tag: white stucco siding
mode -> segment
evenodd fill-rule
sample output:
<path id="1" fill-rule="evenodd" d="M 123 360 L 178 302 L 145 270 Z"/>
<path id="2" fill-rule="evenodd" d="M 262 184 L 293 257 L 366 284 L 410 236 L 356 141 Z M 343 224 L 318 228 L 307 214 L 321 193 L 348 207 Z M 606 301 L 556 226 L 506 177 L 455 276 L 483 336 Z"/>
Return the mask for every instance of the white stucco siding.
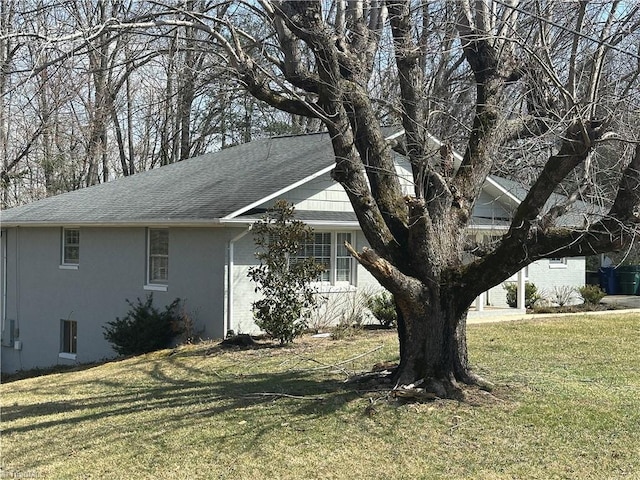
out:
<path id="1" fill-rule="evenodd" d="M 233 268 L 230 281 L 232 282 L 231 289 L 226 292 L 230 297 L 231 309 L 226 313 L 232 317 L 230 327 L 236 333 L 257 333 L 260 331 L 254 322 L 252 310 L 252 303 L 260 298 L 259 294 L 255 292 L 255 284 L 249 279 L 248 274 L 250 267 L 258 264 L 255 255 L 256 248 L 254 243 L 253 236 L 249 233 L 234 243 L 233 254 Z"/>

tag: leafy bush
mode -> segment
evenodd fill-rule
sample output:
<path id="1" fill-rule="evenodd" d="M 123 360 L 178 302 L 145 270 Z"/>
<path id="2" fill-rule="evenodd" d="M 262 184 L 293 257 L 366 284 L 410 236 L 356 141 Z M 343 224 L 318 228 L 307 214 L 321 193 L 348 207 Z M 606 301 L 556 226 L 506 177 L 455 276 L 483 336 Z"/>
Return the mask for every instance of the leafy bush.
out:
<path id="1" fill-rule="evenodd" d="M 584 302 L 588 304 L 595 305 L 599 303 L 606 294 L 599 286 L 595 285 L 586 285 L 579 288 L 578 291 Z"/>
<path id="2" fill-rule="evenodd" d="M 395 303 L 392 295 L 388 292 L 383 292 L 377 295 L 371 296 L 367 301 L 367 306 L 372 313 L 380 323 L 383 326 L 387 328 L 392 328 L 396 326 L 397 322 L 397 313 Z"/>
<path id="3" fill-rule="evenodd" d="M 263 298 L 253 303 L 253 311 L 256 323 L 259 327 L 272 337 L 278 339 L 282 344 L 291 342 L 306 330 L 311 312 L 316 306 L 315 290 L 310 285 L 324 269 L 324 266 L 318 263 L 312 258 L 300 256 L 301 248 L 312 237 L 312 229 L 303 223 L 293 218 L 294 207 L 285 201 L 278 201 L 270 211 L 258 222 L 253 227 L 254 239 L 259 251 L 255 254 L 261 265 L 249 268 L 248 276 L 256 283 L 255 291 L 262 293 Z"/>
<path id="4" fill-rule="evenodd" d="M 529 282 L 525 282 L 525 306 L 528 308 L 532 308 L 536 301 L 540 299 L 541 297 L 535 284 Z M 517 307 L 517 283 L 504 283 L 503 286 L 507 292 L 506 296 L 506 300 L 508 305 L 513 308 Z"/>
<path id="5" fill-rule="evenodd" d="M 177 298 L 161 312 L 153 306 L 153 295 L 149 294 L 143 303 L 138 297 L 136 305 L 127 299 L 130 309 L 126 316 L 107 323 L 103 333 L 106 340 L 110 342 L 117 353 L 121 355 L 136 355 L 150 352 L 168 347 L 173 339 L 184 331 L 179 310 L 181 300 Z"/>

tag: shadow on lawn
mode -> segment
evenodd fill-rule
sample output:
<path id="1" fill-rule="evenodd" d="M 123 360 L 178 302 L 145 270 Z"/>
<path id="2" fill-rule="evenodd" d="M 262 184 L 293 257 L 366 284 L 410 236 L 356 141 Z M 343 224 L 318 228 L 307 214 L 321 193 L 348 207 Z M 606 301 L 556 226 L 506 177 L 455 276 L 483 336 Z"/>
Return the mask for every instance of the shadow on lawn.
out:
<path id="1" fill-rule="evenodd" d="M 286 402 L 282 408 L 293 414 L 308 416 L 322 416 L 337 410 L 363 395 L 353 387 L 322 373 L 299 371 L 279 373 L 257 373 L 221 376 L 212 371 L 202 370 L 168 356 L 161 362 L 156 362 L 144 381 L 113 378 L 109 379 L 91 380 L 99 394 L 61 401 L 50 401 L 27 405 L 5 405 L 2 414 L 4 427 L 2 431 L 4 435 L 41 431 L 61 426 L 81 429 L 82 425 L 108 418 L 118 424 L 118 418 L 153 410 L 159 411 L 158 418 L 163 422 L 183 426 L 200 422 L 203 417 L 214 417 L 222 414 L 233 417 L 234 412 L 272 402 Z M 21 419 L 19 426 L 12 426 L 10 422 Z"/>

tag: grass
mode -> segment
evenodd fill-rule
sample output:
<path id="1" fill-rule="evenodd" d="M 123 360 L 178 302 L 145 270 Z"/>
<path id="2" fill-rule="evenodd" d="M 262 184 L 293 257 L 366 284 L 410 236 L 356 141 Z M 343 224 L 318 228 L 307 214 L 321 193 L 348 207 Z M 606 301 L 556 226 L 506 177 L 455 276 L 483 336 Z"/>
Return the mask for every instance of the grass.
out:
<path id="1" fill-rule="evenodd" d="M 473 391 L 469 402 L 439 401 L 427 404 L 398 404 L 387 400 L 384 392 L 359 390 L 343 381 L 353 372 L 368 370 L 375 362 L 397 359 L 397 341 L 393 332 L 373 331 L 342 340 L 305 338 L 291 347 L 223 350 L 213 344 L 189 346 L 79 370 L 14 381 L 1 386 L 2 422 L 1 426 L 2 478 L 181 479 L 286 479 L 311 478 L 334 479 L 636 479 L 640 478 L 640 377 L 639 364 L 640 318 L 630 315 L 600 316 L 468 326 L 470 355 L 477 371 L 499 385 L 493 395 Z M 358 359 L 339 363 L 362 354 Z"/>

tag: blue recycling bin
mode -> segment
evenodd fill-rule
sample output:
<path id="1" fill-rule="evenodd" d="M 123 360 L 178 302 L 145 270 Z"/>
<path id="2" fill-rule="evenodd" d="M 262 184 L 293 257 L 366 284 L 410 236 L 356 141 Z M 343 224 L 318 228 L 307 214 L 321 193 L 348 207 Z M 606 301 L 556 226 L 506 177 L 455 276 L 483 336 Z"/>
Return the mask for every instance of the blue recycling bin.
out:
<path id="1" fill-rule="evenodd" d="M 601 267 L 598 272 L 599 274 L 600 288 L 610 295 L 614 295 L 619 293 L 619 287 L 618 278 L 614 267 Z"/>

